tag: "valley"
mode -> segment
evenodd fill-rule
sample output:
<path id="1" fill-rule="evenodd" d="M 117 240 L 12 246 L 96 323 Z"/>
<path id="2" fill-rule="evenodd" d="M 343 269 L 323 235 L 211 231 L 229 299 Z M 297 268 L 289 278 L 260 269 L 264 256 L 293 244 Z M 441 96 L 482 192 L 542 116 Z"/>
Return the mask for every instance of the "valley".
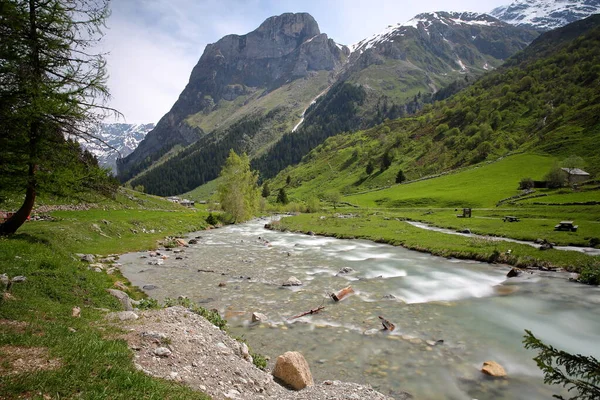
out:
<path id="1" fill-rule="evenodd" d="M 426 11 L 346 46 L 320 28 L 336 27 L 305 12 L 274 12 L 267 17 L 240 4 L 191 5 L 184 13 L 178 0 L 166 8 L 103 3 L 74 12 L 63 0 L 8 0 L 0 8 L 0 224 L 0 398 L 219 399 L 515 399 L 545 399 L 555 395 L 592 400 L 600 396 L 597 343 L 600 337 L 600 151 L 600 0 L 571 1 L 518 0 L 486 12 Z M 114 21 L 124 43 L 143 43 L 145 34 L 157 44 L 128 48 L 156 78 L 143 84 L 166 90 L 184 49 L 199 52 L 186 84 L 156 124 L 107 123 L 107 117 L 124 118 L 110 104 L 108 71 L 121 73 L 103 51 L 92 55 L 78 46 L 100 40 L 105 21 Z M 307 361 L 304 384 L 279 375 L 281 354 L 297 350 Z M 133 84 L 127 89 L 143 109 L 145 88 Z M 214 43 L 198 45 L 205 28 L 219 33 Z M 121 23 L 145 28 L 123 36 Z M 208 11 L 225 7 L 228 12 L 210 21 Z M 82 15 L 89 37 L 73 22 Z M 155 51 L 168 36 L 171 40 L 157 58 Z M 547 366 L 561 364 L 567 377 Z M 362 21 L 343 21 L 347 30 Z"/>

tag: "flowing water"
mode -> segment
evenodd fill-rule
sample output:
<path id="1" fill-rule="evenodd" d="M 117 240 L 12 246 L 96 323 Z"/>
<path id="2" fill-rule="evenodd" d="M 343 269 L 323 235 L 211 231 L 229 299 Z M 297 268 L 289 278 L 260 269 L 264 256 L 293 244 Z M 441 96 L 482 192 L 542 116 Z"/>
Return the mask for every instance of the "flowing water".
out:
<path id="1" fill-rule="evenodd" d="M 274 358 L 289 349 L 302 352 L 307 359 L 316 380 L 335 379 L 369 384 L 384 393 L 399 397 L 404 390 L 418 399 L 547 399 L 561 388 L 544 385 L 542 376 L 532 359 L 535 353 L 524 349 L 522 343 L 525 328 L 546 342 L 571 352 L 600 357 L 600 288 L 571 283 L 562 275 L 553 273 L 531 274 L 506 280 L 507 266 L 442 258 L 397 247 L 360 240 L 346 240 L 264 230 L 265 219 L 244 224 L 190 234 L 189 238 L 199 236 L 198 242 L 181 253 L 163 252 L 169 256 L 162 265 L 149 265 L 157 260 L 146 253 L 131 253 L 121 257 L 122 269 L 126 277 L 157 299 L 185 295 L 209 309 L 216 308 L 227 318 L 232 334 L 247 339 L 254 351 Z M 485 360 L 495 360 L 507 369 L 508 379 L 487 379 L 479 370 Z M 355 290 L 354 294 L 335 304 L 329 295 L 349 285 Z M 321 313 L 294 319 L 289 318 L 322 305 L 326 308 Z M 383 331 L 378 316 L 382 316 L 396 325 L 394 332 Z M 269 318 L 266 323 L 250 323 L 252 312 L 261 312 Z M 291 275 L 304 283 L 297 287 L 281 287 Z M 351 268 L 351 272 L 339 273 L 343 268 Z"/>

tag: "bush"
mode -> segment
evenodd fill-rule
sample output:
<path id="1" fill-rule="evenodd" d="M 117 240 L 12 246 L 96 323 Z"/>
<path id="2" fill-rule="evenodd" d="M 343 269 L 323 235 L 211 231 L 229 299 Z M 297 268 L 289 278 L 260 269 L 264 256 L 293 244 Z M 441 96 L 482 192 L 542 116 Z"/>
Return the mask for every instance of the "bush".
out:
<path id="1" fill-rule="evenodd" d="M 522 178 L 520 182 L 519 183 L 519 189 L 525 190 L 534 188 L 534 182 L 532 178 L 528 177 L 526 178 Z"/>
<path id="2" fill-rule="evenodd" d="M 560 168 L 558 165 L 554 165 L 546 175 L 544 179 L 547 183 L 547 187 L 552 189 L 553 188 L 559 188 L 564 186 L 566 180 L 566 176 L 564 172 Z"/>
<path id="3" fill-rule="evenodd" d="M 206 220 L 207 224 L 212 225 L 214 225 L 213 226 L 218 224 L 218 219 L 211 213 L 209 213 L 205 220 Z"/>
<path id="4" fill-rule="evenodd" d="M 600 285 L 600 265 L 589 264 L 582 267 L 579 277 L 579 282 L 591 285 Z"/>

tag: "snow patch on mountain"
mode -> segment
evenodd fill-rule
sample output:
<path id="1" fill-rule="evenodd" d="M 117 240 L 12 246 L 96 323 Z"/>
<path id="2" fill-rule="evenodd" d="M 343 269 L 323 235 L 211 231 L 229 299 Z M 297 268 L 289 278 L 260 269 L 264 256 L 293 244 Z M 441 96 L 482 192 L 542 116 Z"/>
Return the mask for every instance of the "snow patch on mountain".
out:
<path id="1" fill-rule="evenodd" d="M 392 41 L 395 36 L 403 36 L 411 29 L 420 29 L 429 34 L 428 29 L 435 21 L 450 26 L 467 25 L 503 26 L 505 23 L 490 15 L 471 12 L 434 12 L 432 13 L 423 13 L 418 15 L 406 22 L 388 26 L 384 31 L 362 40 L 350 47 L 351 52 L 357 51 L 361 53 L 371 48 L 387 41 Z"/>
<path id="2" fill-rule="evenodd" d="M 540 30 L 551 30 L 588 17 L 593 14 L 600 13 L 600 0 L 516 0 L 509 5 L 496 8 L 489 13 L 499 19 L 512 25 Z"/>
<path id="3" fill-rule="evenodd" d="M 116 160 L 120 157 L 125 157 L 135 150 L 139 144 L 151 130 L 155 128 L 155 123 L 141 124 L 113 123 L 103 123 L 95 130 L 90 135 L 99 140 L 80 138 L 78 140 L 81 145 L 97 157 L 100 165 L 111 169 L 116 175 Z"/>

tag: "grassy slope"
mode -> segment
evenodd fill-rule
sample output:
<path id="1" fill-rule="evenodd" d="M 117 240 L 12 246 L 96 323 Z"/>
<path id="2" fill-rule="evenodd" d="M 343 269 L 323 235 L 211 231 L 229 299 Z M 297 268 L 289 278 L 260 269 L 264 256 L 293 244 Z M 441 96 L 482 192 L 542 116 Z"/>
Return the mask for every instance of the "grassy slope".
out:
<path id="1" fill-rule="evenodd" d="M 202 112 L 190 116 L 186 121 L 190 126 L 199 126 L 205 132 L 210 132 L 219 129 L 223 129 L 245 117 L 257 114 L 265 114 L 278 107 L 285 106 L 289 117 L 271 129 L 281 128 L 285 131 L 290 131 L 299 121 L 304 110 L 316 96 L 328 87 L 329 71 L 320 71 L 310 75 L 308 78 L 297 79 L 271 92 L 261 89 L 252 94 L 239 97 L 232 101 L 222 100 L 218 103 L 214 110 L 208 113 Z"/>
<path id="2" fill-rule="evenodd" d="M 104 209 L 53 212 L 54 221 L 26 223 L 15 236 L 0 238 L 0 273 L 6 273 L 10 276 L 23 275 L 27 277 L 27 282 L 13 285 L 12 294 L 16 299 L 0 301 L 0 398 L 50 398 L 171 399 L 209 399 L 206 395 L 192 391 L 178 384 L 148 377 L 134 368 L 131 352 L 124 341 L 117 338 L 120 330 L 104 323 L 101 307 L 119 311 L 119 303 L 105 291 L 118 277 L 88 270 L 86 266 L 72 257 L 73 252 L 106 254 L 154 248 L 157 240 L 166 236 L 203 228 L 206 214 L 179 208 L 177 212 L 172 205 L 149 197 L 130 194 L 135 200 L 127 199 L 126 204 L 111 202 L 104 205 Z M 48 348 L 50 358 L 58 358 L 61 363 L 58 370 L 31 372 L 15 375 L 5 374 L 9 358 L 5 345 Z M 71 309 L 75 306 L 81 307 L 81 318 L 71 318 Z M 139 201 L 151 206 L 152 210 L 143 209 Z M 23 321 L 22 327 L 15 326 L 11 321 Z"/>
<path id="3" fill-rule="evenodd" d="M 411 183 L 396 185 L 391 188 L 359 195 L 350 196 L 345 199 L 351 203 L 366 207 L 472 207 L 476 208 L 493 207 L 501 200 L 519 193 L 518 184 L 521 178 L 526 177 L 541 180 L 545 174 L 555 161 L 553 158 L 540 155 L 524 154 L 505 158 L 499 161 L 483 166 L 470 168 L 458 173 L 454 173 L 439 177 L 434 180 L 424 180 Z"/>

